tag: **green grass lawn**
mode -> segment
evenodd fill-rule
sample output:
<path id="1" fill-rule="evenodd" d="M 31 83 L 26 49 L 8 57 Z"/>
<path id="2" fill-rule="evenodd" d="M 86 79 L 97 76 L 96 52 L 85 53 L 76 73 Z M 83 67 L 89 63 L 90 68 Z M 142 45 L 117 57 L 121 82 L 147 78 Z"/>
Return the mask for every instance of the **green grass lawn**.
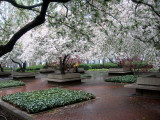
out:
<path id="1" fill-rule="evenodd" d="M 95 96 L 94 95 L 90 93 L 86 93 L 82 91 L 71 90 L 67 89 L 57 88 L 49 88 L 51 89 L 35 91 L 31 92 L 20 92 L 13 94 L 2 96 L 2 100 L 14 105 L 18 107 L 23 110 L 27 111 L 29 113 L 36 113 L 42 111 L 51 109 L 56 107 L 63 106 L 79 102 L 89 100 L 95 98 Z"/>
<path id="2" fill-rule="evenodd" d="M 81 78 L 88 78 L 93 77 L 89 74 L 81 74 Z"/>
<path id="3" fill-rule="evenodd" d="M 121 76 L 110 78 L 105 80 L 105 82 L 110 82 L 123 83 L 135 83 L 137 80 L 138 76 L 130 75 L 124 75 L 126 76 Z"/>
<path id="4" fill-rule="evenodd" d="M 27 71 L 25 72 L 30 72 L 39 73 L 39 70 L 29 70 L 31 71 Z"/>
<path id="5" fill-rule="evenodd" d="M 109 69 L 90 69 L 87 71 L 109 71 Z"/>
<path id="6" fill-rule="evenodd" d="M 0 89 L 4 88 L 13 87 L 20 86 L 24 86 L 26 84 L 24 82 L 20 81 L 8 80 L 10 81 L 0 81 Z"/>

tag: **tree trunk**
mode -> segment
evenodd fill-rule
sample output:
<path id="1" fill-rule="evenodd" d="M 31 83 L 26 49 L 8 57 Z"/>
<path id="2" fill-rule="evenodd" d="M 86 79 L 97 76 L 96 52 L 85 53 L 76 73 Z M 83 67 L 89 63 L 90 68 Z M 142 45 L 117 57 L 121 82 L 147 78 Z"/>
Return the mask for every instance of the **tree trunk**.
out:
<path id="1" fill-rule="evenodd" d="M 67 58 L 71 55 L 68 54 L 67 56 L 66 54 L 62 60 L 62 57 L 58 58 L 60 59 L 60 68 L 61 74 L 65 74 L 66 67 L 67 65 L 67 60 L 68 62 Z"/>
<path id="2" fill-rule="evenodd" d="M 103 67 L 104 69 L 105 59 L 105 58 L 103 58 Z"/>
<path id="3" fill-rule="evenodd" d="M 11 59 L 13 63 L 15 63 L 19 65 L 20 69 L 21 72 L 25 72 L 26 68 L 26 61 L 23 63 L 22 64 L 12 59 Z"/>
<path id="4" fill-rule="evenodd" d="M 23 64 L 22 62 L 22 70 L 20 71 L 25 72 L 26 70 L 26 60 Z"/>
<path id="5" fill-rule="evenodd" d="M 60 60 L 60 70 L 61 74 L 65 74 L 65 69 L 64 64 L 61 57 L 59 58 Z"/>
<path id="6" fill-rule="evenodd" d="M 89 60 L 87 60 L 87 64 L 89 64 Z"/>
<path id="7" fill-rule="evenodd" d="M 122 63 L 121 60 L 118 64 L 119 68 L 122 68 Z"/>
<path id="8" fill-rule="evenodd" d="M 45 63 L 47 64 L 43 67 L 46 69 L 48 69 L 48 62 Z"/>
<path id="9" fill-rule="evenodd" d="M 4 70 L 2 66 L 2 62 L 0 65 L 1 72 L 4 72 Z"/>

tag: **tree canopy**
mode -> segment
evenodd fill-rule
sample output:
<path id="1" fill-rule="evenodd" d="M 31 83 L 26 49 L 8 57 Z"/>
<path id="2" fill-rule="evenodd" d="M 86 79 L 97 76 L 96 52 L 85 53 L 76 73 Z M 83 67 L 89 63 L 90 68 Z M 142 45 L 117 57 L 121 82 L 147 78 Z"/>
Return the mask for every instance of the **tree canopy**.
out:
<path id="1" fill-rule="evenodd" d="M 0 44 L 1 42 L 0 51 L 0 57 L 11 51 L 19 39 L 23 39 L 23 35 L 29 31 L 33 31 L 32 32 L 31 36 L 36 36 L 34 31 L 36 31 L 39 29 L 45 30 L 43 26 L 47 27 L 48 33 L 46 36 L 40 35 L 38 39 L 43 41 L 37 41 L 37 42 L 42 44 L 46 37 L 51 39 L 54 41 L 50 41 L 55 48 L 58 42 L 66 37 L 72 43 L 79 43 L 80 46 L 82 42 L 90 45 L 90 51 L 96 51 L 96 49 L 101 52 L 101 56 L 105 56 L 105 54 L 112 54 L 106 51 L 111 49 L 117 53 L 118 53 L 118 50 L 122 52 L 124 50 L 129 52 L 130 47 L 124 46 L 127 45 L 133 46 L 131 45 L 135 42 L 135 47 L 139 46 L 140 49 L 143 44 L 149 43 L 150 47 L 160 48 L 160 8 L 160 1 L 156 0 L 151 1 L 149 0 L 0 0 Z M 27 38 L 23 40 L 28 41 Z M 125 48 L 123 50 L 120 48 Z M 36 27 L 40 25 L 40 27 Z M 133 49 L 130 50 L 134 51 Z"/>

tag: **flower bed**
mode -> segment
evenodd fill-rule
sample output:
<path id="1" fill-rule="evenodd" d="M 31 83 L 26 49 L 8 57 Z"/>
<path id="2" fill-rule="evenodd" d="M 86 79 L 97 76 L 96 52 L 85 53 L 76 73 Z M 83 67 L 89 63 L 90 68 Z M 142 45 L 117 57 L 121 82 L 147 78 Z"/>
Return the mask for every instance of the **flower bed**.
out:
<path id="1" fill-rule="evenodd" d="M 121 76 L 110 78 L 105 80 L 106 82 L 110 82 L 123 83 L 135 83 L 137 80 L 138 76 L 131 75 L 127 75 L 125 76 Z"/>
<path id="2" fill-rule="evenodd" d="M 46 110 L 57 107 L 62 106 L 63 106 L 79 102 L 89 100 L 95 98 L 95 96 L 94 95 L 90 93 L 86 93 L 82 91 L 71 90 L 59 88 L 49 88 L 51 89 L 35 91 L 31 92 L 19 92 L 14 94 L 6 95 L 2 97 L 2 100 L 10 103 L 18 107 L 23 110 L 27 111 L 29 113 L 35 113 Z"/>
<path id="3" fill-rule="evenodd" d="M 20 81 L 8 80 L 10 81 L 1 81 L 0 84 L 0 89 L 3 88 L 13 87 L 20 86 L 24 86 L 26 84 L 24 82 Z"/>

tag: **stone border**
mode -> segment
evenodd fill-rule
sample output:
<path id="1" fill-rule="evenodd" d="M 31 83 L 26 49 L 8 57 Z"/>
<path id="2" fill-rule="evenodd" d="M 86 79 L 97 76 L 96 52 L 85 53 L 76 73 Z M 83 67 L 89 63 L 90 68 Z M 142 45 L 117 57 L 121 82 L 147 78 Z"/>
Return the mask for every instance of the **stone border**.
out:
<path id="1" fill-rule="evenodd" d="M 127 68 L 109 68 L 109 70 L 108 74 L 111 75 L 129 75 L 134 73 Z"/>
<path id="2" fill-rule="evenodd" d="M 48 74 L 48 76 L 47 81 L 52 82 L 52 81 L 55 82 L 62 83 L 63 82 L 76 81 L 81 81 L 80 73 L 69 73 L 65 74 Z"/>
<path id="3" fill-rule="evenodd" d="M 35 78 L 36 76 L 37 75 L 33 72 L 23 72 L 25 73 L 21 72 L 14 72 L 12 75 L 14 79 L 28 78 Z"/>
<path id="4" fill-rule="evenodd" d="M 77 81 L 81 81 L 81 78 L 77 78 L 69 79 L 48 79 L 50 78 L 46 79 L 48 82 L 55 82 L 59 83 L 68 82 Z"/>
<path id="5" fill-rule="evenodd" d="M 109 73 L 109 71 L 100 70 L 98 71 L 86 71 L 86 75 L 88 73 L 94 73 L 92 74 L 99 73 Z"/>
<path id="6" fill-rule="evenodd" d="M 109 71 L 108 74 L 111 75 L 133 75 L 133 72 L 129 71 L 119 72 L 113 72 Z"/>
<path id="7" fill-rule="evenodd" d="M 11 72 L 3 71 L 5 72 L 0 72 L 0 77 L 6 77 L 11 75 Z"/>
<path id="8" fill-rule="evenodd" d="M 30 78 L 35 78 L 35 76 L 13 76 L 13 79 L 24 79 L 27 78 L 25 79 Z"/>
<path id="9" fill-rule="evenodd" d="M 9 113 L 14 115 L 18 118 L 26 120 L 33 120 L 35 119 L 31 117 L 31 116 L 24 112 L 19 110 L 16 108 L 5 102 L 0 99 L 0 107 L 1 107 Z"/>
<path id="10" fill-rule="evenodd" d="M 160 93 L 160 86 L 156 86 L 152 85 L 154 86 L 148 85 L 139 85 L 136 83 L 132 83 L 134 84 L 128 84 L 124 85 L 124 87 L 129 88 L 133 88 L 137 89 L 148 90 L 159 91 Z"/>
<path id="11" fill-rule="evenodd" d="M 39 72 L 43 74 L 48 73 L 54 73 L 56 71 L 53 69 L 40 69 Z"/>

